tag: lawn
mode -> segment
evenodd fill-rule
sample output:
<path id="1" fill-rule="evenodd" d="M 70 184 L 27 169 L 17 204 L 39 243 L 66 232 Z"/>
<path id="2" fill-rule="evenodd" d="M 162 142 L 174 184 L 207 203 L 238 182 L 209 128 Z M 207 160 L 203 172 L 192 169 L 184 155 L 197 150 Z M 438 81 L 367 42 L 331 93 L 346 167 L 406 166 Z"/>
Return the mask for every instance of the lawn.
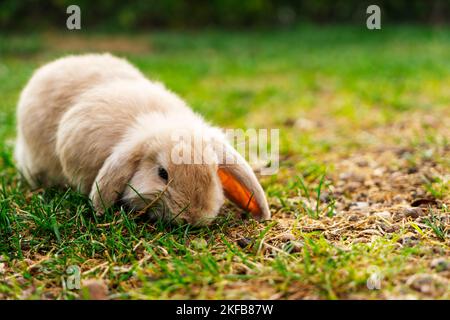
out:
<path id="1" fill-rule="evenodd" d="M 324 27 L 300 26 L 287 30 L 160 32 L 130 35 L 45 33 L 41 34 L 0 34 L 0 299 L 67 299 L 92 298 L 129 299 L 391 299 L 399 298 L 450 299 L 450 140 L 450 29 L 400 26 L 371 31 L 361 27 Z M 228 203 L 218 221 L 209 227 L 172 226 L 162 222 L 153 223 L 123 211 L 120 207 L 104 217 L 96 218 L 87 198 L 71 190 L 32 190 L 20 179 L 12 157 L 15 133 L 15 107 L 20 92 L 35 68 L 69 52 L 108 51 L 126 57 L 149 77 L 163 82 L 213 123 L 226 128 L 280 128 L 280 169 L 276 175 L 260 177 L 271 207 L 272 220 L 258 223 Z M 68 286 L 72 266 L 78 266 L 81 273 L 81 290 Z"/>

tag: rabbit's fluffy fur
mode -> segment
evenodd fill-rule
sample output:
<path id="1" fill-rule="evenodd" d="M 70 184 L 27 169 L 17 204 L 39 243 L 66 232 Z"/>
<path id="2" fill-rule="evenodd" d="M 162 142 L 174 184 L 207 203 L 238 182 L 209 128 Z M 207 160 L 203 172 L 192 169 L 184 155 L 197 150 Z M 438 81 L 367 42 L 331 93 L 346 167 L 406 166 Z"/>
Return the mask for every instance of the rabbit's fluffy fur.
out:
<path id="1" fill-rule="evenodd" d="M 216 216 L 224 201 L 223 190 L 217 171 L 220 165 L 212 154 L 209 164 L 175 164 L 171 159 L 171 153 L 175 143 L 170 137 L 173 132 L 180 129 L 186 130 L 194 136 L 200 133 L 216 137 L 228 150 L 229 147 L 219 130 L 209 125 L 189 108 L 178 96 L 168 90 L 161 84 L 150 81 L 139 71 L 126 61 L 108 54 L 92 54 L 77 56 L 68 56 L 50 63 L 37 70 L 21 94 L 17 110 L 18 128 L 15 156 L 19 169 L 32 187 L 62 185 L 70 185 L 89 195 L 98 214 L 119 200 L 133 209 L 142 209 L 163 190 L 160 199 L 166 209 L 158 210 L 163 215 L 168 214 L 169 218 L 196 224 L 206 224 Z M 238 165 L 229 167 L 233 175 L 253 193 L 261 210 L 261 218 L 267 219 L 270 215 L 264 194 L 248 164 L 243 161 Z M 169 184 L 157 174 L 160 166 L 168 172 Z M 232 151 L 233 155 L 242 160 L 236 152 Z"/>

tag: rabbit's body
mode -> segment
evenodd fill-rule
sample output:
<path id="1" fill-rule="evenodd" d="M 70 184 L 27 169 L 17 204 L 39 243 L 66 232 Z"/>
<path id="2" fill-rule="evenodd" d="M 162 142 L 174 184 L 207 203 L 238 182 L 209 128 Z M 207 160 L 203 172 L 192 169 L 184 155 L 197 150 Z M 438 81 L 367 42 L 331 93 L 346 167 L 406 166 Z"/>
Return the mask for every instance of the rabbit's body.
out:
<path id="1" fill-rule="evenodd" d="M 112 204 L 121 197 L 137 208 L 145 207 L 145 203 L 139 203 L 139 198 L 132 194 L 133 188 L 126 188 L 127 183 L 138 185 L 137 189 L 144 194 L 160 191 L 164 188 L 154 169 L 163 166 L 167 169 L 177 189 L 169 193 L 171 203 L 177 203 L 188 197 L 190 205 L 197 203 L 198 208 L 191 215 L 196 216 L 190 222 L 197 221 L 201 216 L 214 217 L 223 203 L 222 188 L 216 173 L 217 165 L 182 166 L 173 164 L 170 158 L 170 148 L 174 146 L 170 141 L 170 134 L 177 129 L 185 129 L 192 133 L 200 131 L 215 132 L 177 96 L 158 83 L 151 82 L 126 61 L 107 54 L 93 55 L 71 56 L 57 60 L 44 66 L 37 71 L 22 92 L 18 106 L 18 134 L 15 156 L 19 169 L 33 187 L 70 184 L 90 196 L 99 212 L 101 206 Z M 170 210 L 180 209 L 182 205 L 171 204 Z M 198 198 L 201 192 L 206 200 Z"/>
<path id="2" fill-rule="evenodd" d="M 33 185 L 41 184 L 48 185 L 71 183 L 75 176 L 83 176 L 81 190 L 88 191 L 100 167 L 119 138 L 130 128 L 135 116 L 140 113 L 156 111 L 170 111 L 183 112 L 190 111 L 178 98 L 165 91 L 161 90 L 161 86 L 146 80 L 140 72 L 127 62 L 121 59 L 106 54 L 104 55 L 94 55 L 72 56 L 57 60 L 43 67 L 36 72 L 23 92 L 18 107 L 19 126 L 16 158 L 20 168 Z M 77 145 L 73 150 L 76 154 L 70 155 L 70 150 L 64 151 L 63 145 L 70 140 L 70 144 Z M 89 153 L 88 158 L 80 155 L 84 153 Z M 57 150 L 57 145 L 63 146 L 62 150 Z M 104 137 L 99 145 L 99 136 Z M 169 103 L 158 103 L 169 99 Z M 77 174 L 73 169 L 82 171 Z M 71 162 L 69 166 L 64 162 Z M 82 162 L 88 160 L 87 164 Z"/>

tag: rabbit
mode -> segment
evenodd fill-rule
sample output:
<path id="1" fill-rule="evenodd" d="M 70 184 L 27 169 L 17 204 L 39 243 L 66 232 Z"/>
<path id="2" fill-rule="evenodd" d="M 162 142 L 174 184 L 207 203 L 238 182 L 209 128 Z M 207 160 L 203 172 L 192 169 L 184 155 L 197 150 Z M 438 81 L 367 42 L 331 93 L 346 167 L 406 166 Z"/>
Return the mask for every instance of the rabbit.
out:
<path id="1" fill-rule="evenodd" d="M 209 124 L 189 107 L 183 100 L 160 83 L 149 80 L 137 69 L 124 59 L 105 53 L 66 56 L 44 65 L 35 72 L 21 93 L 17 110 L 17 134 L 15 157 L 18 169 L 33 188 L 70 185 L 88 196 L 97 215 L 101 215 L 115 203 L 120 203 L 135 211 L 146 210 L 155 200 L 164 205 L 154 215 L 164 219 L 196 225 L 208 225 L 217 216 L 226 198 L 251 213 L 254 218 L 260 220 L 270 219 L 269 207 L 263 190 L 249 164 L 226 140 L 220 129 Z M 200 163 L 186 163 L 174 160 L 174 149 L 185 152 L 198 152 L 203 155 Z M 180 130 L 189 138 L 181 143 L 172 137 Z M 201 143 L 194 144 L 195 139 L 201 139 Z"/>

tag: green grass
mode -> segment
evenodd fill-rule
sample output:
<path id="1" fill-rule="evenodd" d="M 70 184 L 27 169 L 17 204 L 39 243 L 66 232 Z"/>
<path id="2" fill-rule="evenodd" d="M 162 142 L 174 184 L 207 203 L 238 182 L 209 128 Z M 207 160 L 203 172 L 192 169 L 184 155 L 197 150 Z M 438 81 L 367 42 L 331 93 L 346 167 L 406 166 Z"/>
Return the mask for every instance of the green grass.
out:
<path id="1" fill-rule="evenodd" d="M 209 120 L 222 127 L 280 128 L 281 167 L 277 175 L 260 178 L 270 201 L 273 220 L 263 223 L 237 218 L 237 208 L 227 205 L 222 216 L 211 227 L 176 226 L 161 222 L 151 223 L 142 217 L 136 219 L 119 207 L 100 218 L 94 215 L 88 199 L 72 190 L 31 190 L 19 177 L 12 158 L 15 133 L 15 107 L 21 89 L 37 67 L 66 53 L 100 49 L 89 47 L 97 39 L 114 39 L 115 35 L 80 34 L 77 51 L 60 45 L 68 41 L 65 34 L 52 35 L 57 41 L 50 42 L 45 34 L 20 35 L 0 34 L 0 298 L 50 298 L 73 299 L 87 297 L 84 292 L 62 286 L 68 266 L 76 265 L 81 268 L 82 280 L 97 279 L 107 285 L 109 298 L 163 299 L 168 298 L 274 298 L 278 299 L 323 298 L 329 299 L 413 297 L 422 298 L 449 298 L 445 271 L 434 271 L 430 262 L 438 256 L 449 258 L 449 163 L 450 49 L 450 30 L 415 27 L 386 27 L 380 32 L 370 32 L 364 28 L 300 26 L 294 29 L 237 32 L 209 31 L 182 33 L 161 32 L 126 36 L 119 54 L 125 56 L 149 77 L 163 82 Z M 408 279 L 418 273 L 435 273 L 443 280 L 430 291 L 422 291 L 408 284 Z M 413 200 L 422 197 L 437 199 L 417 220 L 399 213 Z M 374 269 L 383 276 L 380 290 L 368 290 L 366 283 Z M 364 176 L 363 181 L 341 176 L 347 172 Z M 313 126 L 294 125 L 298 118 L 306 118 Z M 378 218 L 376 212 L 389 211 L 393 219 Z M 368 202 L 368 210 L 355 208 L 354 202 Z M 131 50 L 135 43 L 149 49 Z M 404 199 L 400 204 L 392 199 L 397 195 Z M 95 39 L 86 46 L 85 39 Z M 408 246 L 405 237 L 414 243 Z"/>

